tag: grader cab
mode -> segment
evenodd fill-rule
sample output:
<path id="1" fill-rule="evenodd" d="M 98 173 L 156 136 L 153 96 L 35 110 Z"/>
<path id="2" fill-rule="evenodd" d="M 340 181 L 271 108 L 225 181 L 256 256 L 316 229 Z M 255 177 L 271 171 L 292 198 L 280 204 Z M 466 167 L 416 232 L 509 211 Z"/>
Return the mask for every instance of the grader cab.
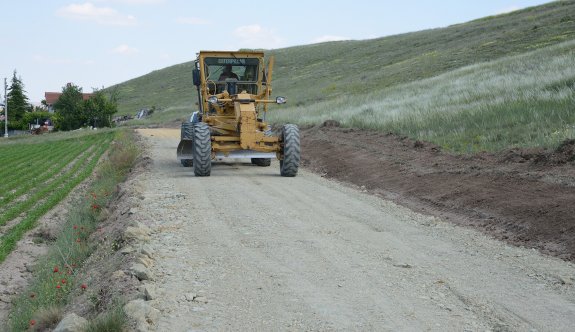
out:
<path id="1" fill-rule="evenodd" d="M 279 160 L 281 176 L 292 177 L 297 175 L 300 159 L 300 139 L 298 126 L 291 124 L 284 125 L 278 133 L 274 134 L 265 120 L 269 103 L 283 104 L 287 101 L 284 97 L 270 98 L 272 90 L 271 84 L 274 60 L 270 58 L 266 66 L 263 52 L 243 52 L 201 51 L 198 55 L 193 72 L 193 82 L 197 89 L 199 110 L 193 113 L 189 120 L 181 125 L 181 140 L 177 149 L 177 157 L 184 167 L 193 167 L 195 176 L 210 176 L 212 161 L 228 159 L 250 159 L 251 163 L 258 166 L 270 166 L 272 157 Z"/>

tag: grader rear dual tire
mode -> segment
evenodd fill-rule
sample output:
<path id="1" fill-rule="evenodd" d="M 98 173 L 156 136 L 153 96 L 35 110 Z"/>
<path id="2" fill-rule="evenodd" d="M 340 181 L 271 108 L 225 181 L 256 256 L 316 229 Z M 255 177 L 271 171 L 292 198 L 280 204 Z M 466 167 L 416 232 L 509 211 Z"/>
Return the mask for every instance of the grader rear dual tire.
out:
<path id="1" fill-rule="evenodd" d="M 190 122 L 183 122 L 181 126 L 181 140 L 193 140 L 193 128 L 194 124 Z M 183 159 L 182 158 L 181 163 L 183 167 L 192 167 L 193 165 L 193 160 L 191 159 Z"/>
<path id="2" fill-rule="evenodd" d="M 251 158 L 251 163 L 257 166 L 263 167 L 267 167 L 271 165 L 271 158 Z"/>
<path id="3" fill-rule="evenodd" d="M 297 174 L 300 162 L 300 157 L 301 153 L 300 146 L 300 140 L 299 129 L 296 125 L 288 124 L 283 126 L 282 130 L 283 152 L 283 159 L 280 160 L 280 172 L 281 176 L 288 177 L 295 177 Z"/>
<path id="4" fill-rule="evenodd" d="M 209 126 L 205 123 L 201 122 L 199 123 L 195 123 L 193 129 L 193 160 L 194 174 L 201 177 L 206 176 L 210 176 L 211 170 L 211 144 L 210 131 Z"/>
<path id="5" fill-rule="evenodd" d="M 181 159 L 181 163 L 183 167 L 192 167 L 193 165 L 193 160 L 191 159 Z"/>

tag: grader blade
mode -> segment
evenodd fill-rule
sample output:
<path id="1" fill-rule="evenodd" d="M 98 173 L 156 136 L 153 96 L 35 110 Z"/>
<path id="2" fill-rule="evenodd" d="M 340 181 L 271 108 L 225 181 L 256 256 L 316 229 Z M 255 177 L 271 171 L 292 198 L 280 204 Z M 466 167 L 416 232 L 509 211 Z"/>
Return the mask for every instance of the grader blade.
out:
<path id="1" fill-rule="evenodd" d="M 177 160 L 184 160 L 193 159 L 193 141 L 191 140 L 181 140 L 177 148 Z"/>

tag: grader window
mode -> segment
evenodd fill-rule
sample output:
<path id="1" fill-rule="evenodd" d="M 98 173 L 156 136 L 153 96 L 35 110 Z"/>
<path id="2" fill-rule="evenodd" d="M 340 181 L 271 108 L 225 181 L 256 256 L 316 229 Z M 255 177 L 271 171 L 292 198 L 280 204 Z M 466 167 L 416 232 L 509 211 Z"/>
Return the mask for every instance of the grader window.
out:
<path id="1" fill-rule="evenodd" d="M 222 92 L 225 88 L 225 79 L 237 79 L 238 90 L 241 91 L 245 90 L 249 93 L 253 94 L 257 93 L 257 88 L 259 61 L 258 59 L 248 58 L 239 59 L 237 58 L 205 58 L 205 70 L 207 81 L 211 81 L 217 88 L 216 94 Z"/>

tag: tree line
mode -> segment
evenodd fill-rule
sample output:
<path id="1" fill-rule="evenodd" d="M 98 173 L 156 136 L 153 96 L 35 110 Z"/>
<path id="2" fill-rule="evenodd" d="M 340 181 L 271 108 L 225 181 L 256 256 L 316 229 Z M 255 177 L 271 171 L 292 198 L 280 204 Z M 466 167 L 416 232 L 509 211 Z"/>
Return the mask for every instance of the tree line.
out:
<path id="1" fill-rule="evenodd" d="M 8 114 L 8 125 L 9 129 L 25 130 L 38 119 L 42 121 L 50 120 L 54 126 L 55 130 L 72 130 L 87 126 L 100 127 L 112 127 L 112 117 L 117 111 L 117 94 L 113 91 L 105 91 L 102 89 L 95 89 L 90 98 L 86 100 L 83 99 L 83 95 L 82 88 L 73 84 L 68 84 L 62 88 L 62 93 L 57 102 L 52 105 L 54 109 L 54 113 L 48 112 L 46 101 L 42 100 L 42 106 L 36 107 L 30 105 L 24 86 L 22 79 L 17 74 L 15 69 L 7 94 Z M 0 123 L 2 129 L 4 126 L 4 117 Z"/>

